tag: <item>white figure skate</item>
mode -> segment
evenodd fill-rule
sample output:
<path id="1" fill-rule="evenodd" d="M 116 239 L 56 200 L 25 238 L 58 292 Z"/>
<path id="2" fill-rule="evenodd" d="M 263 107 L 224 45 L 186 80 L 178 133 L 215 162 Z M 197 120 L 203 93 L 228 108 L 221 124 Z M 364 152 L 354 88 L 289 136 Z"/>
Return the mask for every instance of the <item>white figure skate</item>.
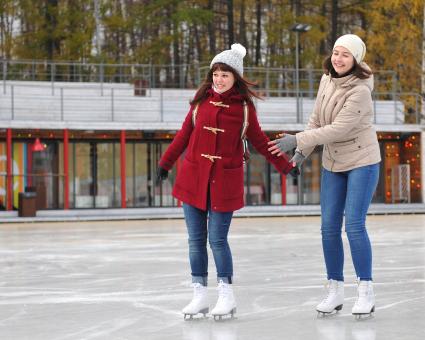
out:
<path id="1" fill-rule="evenodd" d="M 236 311 L 236 303 L 233 292 L 232 285 L 220 281 L 218 284 L 218 291 L 219 295 L 217 303 L 211 313 L 214 317 L 214 321 L 222 320 L 222 318 L 230 315 L 231 318 L 233 318 Z"/>
<path id="2" fill-rule="evenodd" d="M 209 311 L 208 297 L 207 292 L 207 287 L 202 285 L 199 283 L 193 283 L 193 297 L 191 301 L 187 306 L 183 308 L 182 312 L 184 315 L 184 321 L 188 315 L 188 319 L 193 319 L 193 317 L 199 314 L 203 314 L 204 318 Z"/>
<path id="3" fill-rule="evenodd" d="M 338 281 L 334 280 L 330 279 L 327 284 L 328 293 L 325 299 L 321 303 L 316 306 L 316 309 L 318 313 L 318 316 L 325 316 L 331 314 L 335 311 L 337 312 L 341 310 L 343 306 L 344 298 L 344 281 Z"/>
<path id="4" fill-rule="evenodd" d="M 352 309 L 352 313 L 358 321 L 363 317 L 371 317 L 375 310 L 375 298 L 373 290 L 373 285 L 372 281 L 362 281 L 358 280 L 358 288 L 357 290 L 358 294 L 357 299 Z"/>

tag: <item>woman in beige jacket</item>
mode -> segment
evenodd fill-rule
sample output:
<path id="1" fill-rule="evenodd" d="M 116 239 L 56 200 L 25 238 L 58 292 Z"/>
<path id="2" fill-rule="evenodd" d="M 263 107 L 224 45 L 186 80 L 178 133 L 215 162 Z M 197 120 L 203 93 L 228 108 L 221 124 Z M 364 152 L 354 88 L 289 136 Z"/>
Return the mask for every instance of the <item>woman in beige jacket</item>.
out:
<path id="1" fill-rule="evenodd" d="M 292 160 L 299 165 L 310 155 L 316 145 L 323 145 L 322 163 L 323 167 L 321 181 L 322 243 L 328 278 L 328 295 L 316 308 L 320 315 L 328 314 L 341 309 L 344 301 L 343 273 L 344 255 L 341 233 L 344 213 L 345 213 L 345 228 L 358 281 L 358 297 L 351 311 L 357 317 L 371 314 L 375 308 L 375 302 L 372 284 L 372 257 L 371 246 L 365 225 L 366 215 L 378 182 L 379 174 L 380 151 L 376 133 L 372 125 L 373 111 L 371 92 L 373 88 L 373 76 L 371 70 L 363 61 L 366 50 L 365 44 L 357 35 L 348 34 L 338 38 L 334 45 L 333 52 L 324 62 L 325 73 L 321 80 L 315 105 L 306 130 L 294 135 L 287 134 L 269 143 L 271 153 L 280 155 L 295 148 L 297 149 Z"/>

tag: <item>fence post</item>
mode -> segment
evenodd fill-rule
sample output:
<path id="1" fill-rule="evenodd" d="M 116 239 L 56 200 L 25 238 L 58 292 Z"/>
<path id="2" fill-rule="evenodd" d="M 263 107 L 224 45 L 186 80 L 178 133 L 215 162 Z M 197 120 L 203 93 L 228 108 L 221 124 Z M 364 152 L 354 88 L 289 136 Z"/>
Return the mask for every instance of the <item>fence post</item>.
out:
<path id="1" fill-rule="evenodd" d="M 61 114 L 60 112 L 61 116 L 61 121 L 65 120 L 64 119 L 64 102 L 63 91 L 63 87 L 61 87 L 60 90 L 60 100 Z"/>
<path id="2" fill-rule="evenodd" d="M 312 99 L 313 99 L 314 86 L 313 83 L 313 73 L 312 69 L 309 68 L 308 71 L 309 87 L 309 98 Z"/>
<path id="3" fill-rule="evenodd" d="M 160 122 L 163 122 L 164 117 L 163 106 L 163 89 L 161 86 L 160 91 Z"/>
<path id="4" fill-rule="evenodd" d="M 99 67 L 100 67 L 99 74 L 100 80 L 99 78 L 100 82 L 101 92 L 101 96 L 103 96 L 103 90 L 104 74 L 104 66 L 102 62 Z"/>
<path id="5" fill-rule="evenodd" d="M 111 116 L 113 122 L 114 120 L 114 88 L 111 88 Z"/>
<path id="6" fill-rule="evenodd" d="M 396 96 L 397 86 L 396 87 L 397 81 L 397 75 L 394 70 L 392 73 L 392 94 L 393 100 L 396 100 Z"/>
<path id="7" fill-rule="evenodd" d="M 266 96 L 269 97 L 270 95 L 269 91 L 270 89 L 270 81 L 269 72 L 269 68 L 267 68 L 266 71 Z"/>
<path id="8" fill-rule="evenodd" d="M 155 65 L 150 64 L 151 76 L 151 80 L 152 88 L 155 88 L 156 87 L 156 83 L 155 78 L 156 78 L 155 71 Z"/>
<path id="9" fill-rule="evenodd" d="M 11 85 L 11 112 L 12 120 L 14 120 L 14 85 Z"/>
<path id="10" fill-rule="evenodd" d="M 375 125 L 377 122 L 376 105 L 376 96 L 374 90 L 372 93 L 373 109 L 373 115 L 374 113 L 373 121 Z"/>
<path id="11" fill-rule="evenodd" d="M 180 87 L 182 90 L 185 86 L 184 85 L 184 76 L 185 78 L 184 71 L 184 65 L 182 64 L 178 66 L 180 67 L 180 71 L 180 73 L 179 71 L 180 77 Z"/>
<path id="12" fill-rule="evenodd" d="M 394 108 L 394 124 L 397 124 L 397 109 L 398 111 L 397 98 L 395 96 L 395 92 L 394 94 L 393 100 Z M 403 112 L 403 117 L 404 115 L 403 119 L 405 120 L 406 116 L 405 112 Z"/>
<path id="13" fill-rule="evenodd" d="M 51 83 L 52 95 L 54 95 L 54 89 L 55 73 L 55 63 L 52 62 L 51 65 L 50 69 L 51 73 Z"/>
<path id="14" fill-rule="evenodd" d="M 3 60 L 3 68 L 2 66 L 3 72 L 3 93 L 6 94 L 6 81 L 7 75 L 6 77 L 7 73 L 7 62 L 4 58 Z"/>
<path id="15" fill-rule="evenodd" d="M 196 67 L 197 79 L 197 80 L 195 84 L 196 84 L 195 87 L 200 86 L 201 82 L 201 74 L 200 67 L 198 67 L 197 69 Z"/>
<path id="16" fill-rule="evenodd" d="M 421 100 L 419 96 L 417 95 L 415 95 L 415 112 L 416 124 L 420 124 L 420 114 L 421 114 L 419 110 L 421 109 L 420 106 L 420 100 Z"/>

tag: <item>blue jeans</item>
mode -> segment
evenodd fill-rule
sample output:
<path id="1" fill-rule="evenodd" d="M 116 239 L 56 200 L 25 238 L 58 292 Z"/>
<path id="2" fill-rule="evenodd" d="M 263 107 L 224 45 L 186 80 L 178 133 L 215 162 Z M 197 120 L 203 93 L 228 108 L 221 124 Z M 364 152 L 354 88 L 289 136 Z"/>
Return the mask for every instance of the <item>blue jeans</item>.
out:
<path id="1" fill-rule="evenodd" d="M 210 247 L 212 250 L 217 272 L 217 279 L 227 283 L 232 283 L 233 270 L 232 255 L 227 239 L 228 234 L 233 212 L 216 212 L 212 211 L 208 203 L 208 210 L 204 211 L 187 204 L 183 204 L 183 208 L 189 237 L 189 257 L 192 275 L 192 283 L 198 282 L 207 287 L 208 268 L 207 239 L 208 236 Z"/>
<path id="2" fill-rule="evenodd" d="M 361 280 L 372 280 L 372 255 L 371 246 L 365 224 L 367 212 L 379 179 L 379 164 L 365 166 L 342 172 L 331 172 L 323 168 L 321 182 L 321 203 L 322 223 L 321 227 L 323 251 L 326 265 L 328 279 L 343 281 L 344 252 L 341 233 L 344 213 L 345 211 L 345 229 L 349 242 L 351 254 L 357 277 Z"/>

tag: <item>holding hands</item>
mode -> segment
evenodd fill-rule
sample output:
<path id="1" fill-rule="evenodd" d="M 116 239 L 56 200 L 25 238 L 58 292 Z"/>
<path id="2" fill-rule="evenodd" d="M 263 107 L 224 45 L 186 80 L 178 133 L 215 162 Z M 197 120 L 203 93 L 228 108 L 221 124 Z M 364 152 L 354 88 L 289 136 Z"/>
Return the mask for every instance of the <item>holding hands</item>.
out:
<path id="1" fill-rule="evenodd" d="M 296 151 L 293 156 L 289 161 L 289 162 L 296 163 L 296 167 L 300 168 L 305 159 L 305 155 L 304 157 L 300 152 Z"/>
<path id="2" fill-rule="evenodd" d="M 277 156 L 280 156 L 287 152 L 292 150 L 296 148 L 297 144 L 296 137 L 295 135 L 286 134 L 282 133 L 277 136 L 281 137 L 267 143 L 272 146 L 267 150 L 269 151 L 273 154 L 277 154 Z"/>
<path id="3" fill-rule="evenodd" d="M 292 150 L 296 148 L 297 144 L 296 137 L 295 135 L 281 133 L 276 137 L 281 137 L 267 143 L 272 146 L 268 150 L 273 154 L 277 154 L 277 156 L 280 156 L 287 152 Z M 300 174 L 300 168 L 305 158 L 300 152 L 295 152 L 293 156 L 288 162 L 293 163 L 294 167 L 290 173 L 295 177 Z"/>

